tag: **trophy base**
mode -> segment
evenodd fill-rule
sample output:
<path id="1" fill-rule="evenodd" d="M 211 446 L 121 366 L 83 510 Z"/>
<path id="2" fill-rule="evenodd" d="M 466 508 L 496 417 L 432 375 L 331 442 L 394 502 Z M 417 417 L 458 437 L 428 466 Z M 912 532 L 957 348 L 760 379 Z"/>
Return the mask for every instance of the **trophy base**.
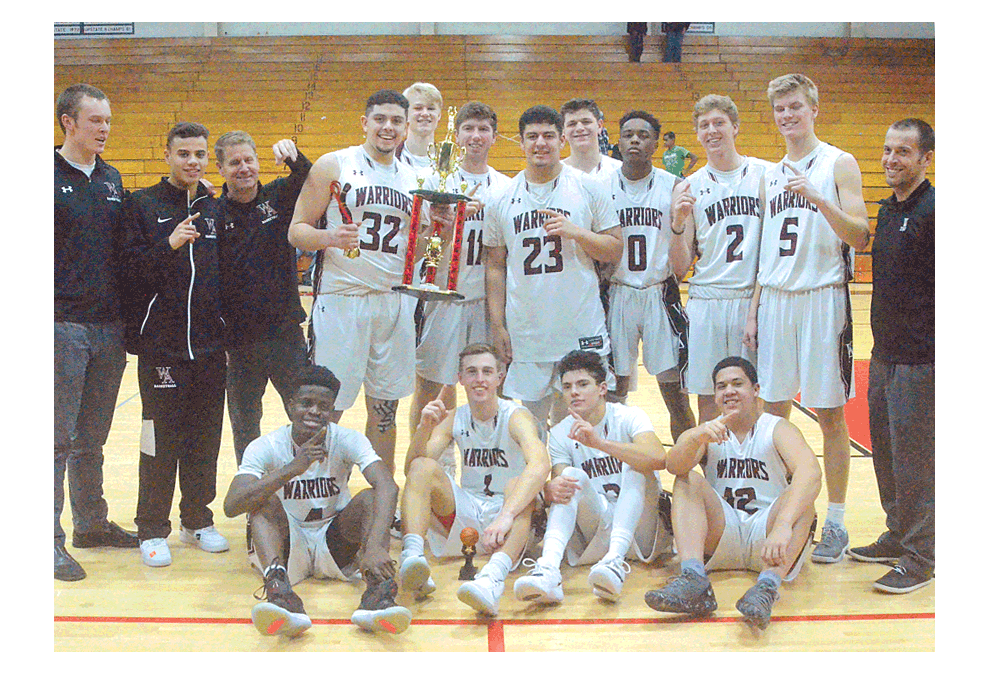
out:
<path id="1" fill-rule="evenodd" d="M 462 300 L 466 297 L 458 292 L 440 288 L 432 284 L 425 284 L 418 286 L 404 284 L 393 286 L 391 290 L 411 295 L 423 300 L 434 300 L 445 301 Z"/>

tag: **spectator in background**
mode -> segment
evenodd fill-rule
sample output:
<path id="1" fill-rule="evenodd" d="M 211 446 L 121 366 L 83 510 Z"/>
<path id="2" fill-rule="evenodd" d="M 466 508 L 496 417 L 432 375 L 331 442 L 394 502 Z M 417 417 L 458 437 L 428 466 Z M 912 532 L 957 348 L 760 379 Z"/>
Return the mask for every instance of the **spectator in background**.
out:
<path id="1" fill-rule="evenodd" d="M 668 63 L 681 63 L 683 37 L 685 32 L 690 25 L 690 22 L 677 23 L 669 22 L 665 22 L 661 24 L 661 30 L 666 34 L 663 62 Z"/>
<path id="2" fill-rule="evenodd" d="M 662 156 L 664 167 L 667 171 L 678 177 L 683 178 L 685 173 L 690 173 L 697 162 L 698 158 L 695 154 L 680 146 L 676 146 L 676 136 L 674 132 L 668 131 L 663 136 L 665 150 Z M 685 171 L 684 165 L 686 158 L 690 163 Z"/>
<path id="3" fill-rule="evenodd" d="M 648 22 L 627 22 L 627 32 L 629 36 L 629 58 L 630 62 L 640 62 L 644 46 L 644 38 L 647 32 L 648 26 Z"/>

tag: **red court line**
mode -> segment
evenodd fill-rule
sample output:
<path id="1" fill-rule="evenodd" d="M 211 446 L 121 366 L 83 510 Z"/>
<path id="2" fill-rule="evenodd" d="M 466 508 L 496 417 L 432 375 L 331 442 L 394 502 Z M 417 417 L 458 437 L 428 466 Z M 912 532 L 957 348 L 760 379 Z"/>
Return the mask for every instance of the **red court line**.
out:
<path id="1" fill-rule="evenodd" d="M 490 621 L 449 619 L 415 620 L 412 625 L 436 625 L 453 626 L 488 625 L 489 647 L 500 646 L 504 649 L 504 625 L 520 626 L 525 625 L 631 625 L 677 623 L 729 623 L 741 621 L 741 617 L 711 617 L 697 618 L 671 617 L 667 618 L 613 619 L 511 619 Z M 251 619 L 233 618 L 154 617 L 68 616 L 54 616 L 55 623 L 139 623 L 166 624 L 233 625 L 250 625 Z M 901 613 L 810 615 L 773 616 L 773 622 L 807 622 L 893 620 L 922 620 L 935 618 L 935 612 Z M 352 625 L 348 619 L 312 619 L 314 625 Z"/>

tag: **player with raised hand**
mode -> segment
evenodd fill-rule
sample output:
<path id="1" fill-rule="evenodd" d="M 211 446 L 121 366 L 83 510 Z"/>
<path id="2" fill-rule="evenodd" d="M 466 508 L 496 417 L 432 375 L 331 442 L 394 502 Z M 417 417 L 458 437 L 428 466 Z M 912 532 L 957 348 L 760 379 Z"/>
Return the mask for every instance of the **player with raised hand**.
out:
<path id="1" fill-rule="evenodd" d="M 402 589 L 422 597 L 436 590 L 425 554 L 426 539 L 435 557 L 452 557 L 461 555 L 461 531 L 471 527 L 481 534 L 477 553 L 492 556 L 473 580 L 459 586 L 457 598 L 487 616 L 497 615 L 506 576 L 518 563 L 527 542 L 535 499 L 549 472 L 549 460 L 531 414 L 524 407 L 498 396 L 498 389 L 505 376 L 505 367 L 492 345 L 474 343 L 461 352 L 458 378 L 468 403 L 450 412 L 443 401 L 443 393 L 424 407 L 419 424 L 412 437 L 406 463 L 406 478 L 402 503 L 402 550 L 399 577 Z M 438 458 L 454 442 L 461 457 L 461 478 L 459 486 L 445 471 Z"/>
<path id="2" fill-rule="evenodd" d="M 821 472 L 816 458 L 797 428 L 785 419 L 763 412 L 756 369 L 742 357 L 728 357 L 717 364 L 712 374 L 718 418 L 704 422 L 682 434 L 668 455 L 666 469 L 675 476 L 672 515 L 675 543 L 681 559 L 681 573 L 661 588 L 645 593 L 646 604 L 657 611 L 701 615 L 713 613 L 718 606 L 707 571 L 745 569 L 760 572 L 756 583 L 735 604 L 748 623 L 760 629 L 766 629 L 782 582 L 795 579 L 810 548 L 816 520 L 814 502 L 821 488 Z M 703 474 L 693 470 L 697 465 L 703 469 Z"/>
<path id="3" fill-rule="evenodd" d="M 815 121 L 818 114 L 818 90 L 813 81 L 801 74 L 788 74 L 775 79 L 768 84 L 768 95 L 776 125 L 786 143 L 787 155 L 765 175 L 765 201 L 757 283 L 749 313 L 747 332 L 759 351 L 757 367 L 768 412 L 787 418 L 794 398 L 800 391 L 802 405 L 814 409 L 823 435 L 823 460 L 829 503 L 820 540 L 811 555 L 813 562 L 832 563 L 842 560 L 849 541 L 844 515 L 849 476 L 850 442 L 844 411 L 845 403 L 855 395 L 852 342 L 852 317 L 848 283 L 853 279 L 853 250 L 864 250 L 870 241 L 868 216 L 862 193 L 862 176 L 854 156 L 816 138 Z"/>
<path id="4" fill-rule="evenodd" d="M 554 605 L 564 598 L 560 568 L 566 551 L 571 566 L 593 564 L 587 579 L 595 595 L 612 602 L 618 599 L 630 567 L 625 561 L 627 555 L 650 562 L 663 550 L 663 530 L 659 515 L 660 483 L 655 471 L 664 467 L 664 450 L 645 411 L 606 400 L 605 368 L 594 353 L 574 349 L 558 364 L 563 390 L 569 405 L 569 415 L 550 430 L 549 447 L 553 477 L 544 488 L 544 501 L 550 505 L 542 554 L 536 561 L 526 561 L 532 572 L 516 580 L 513 593 L 520 601 Z"/>

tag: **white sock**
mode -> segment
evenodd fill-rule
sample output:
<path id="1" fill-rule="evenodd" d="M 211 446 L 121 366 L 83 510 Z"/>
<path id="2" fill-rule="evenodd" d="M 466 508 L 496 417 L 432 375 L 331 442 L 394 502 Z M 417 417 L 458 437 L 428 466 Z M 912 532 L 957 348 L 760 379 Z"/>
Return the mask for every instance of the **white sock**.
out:
<path id="1" fill-rule="evenodd" d="M 580 488 L 567 504 L 552 504 L 549 510 L 543 549 L 539 563 L 559 569 L 567 544 L 574 532 L 578 517 L 579 504 L 582 496 L 586 491 L 591 489 L 588 477 L 584 471 L 569 466 L 560 474 L 578 479 Z"/>
<path id="2" fill-rule="evenodd" d="M 604 559 L 610 559 L 616 557 L 624 559 L 631 545 L 637 525 L 643 512 L 647 476 L 624 465 L 622 472 L 622 480 L 620 492 L 614 510 L 609 549 Z"/>
<path id="3" fill-rule="evenodd" d="M 845 503 L 833 503 L 829 502 L 825 521 L 844 528 L 844 521 Z"/>
<path id="4" fill-rule="evenodd" d="M 512 566 L 512 560 L 508 555 L 501 551 L 492 555 L 489 561 L 479 572 L 479 576 L 486 576 L 500 582 L 504 582 Z"/>
<path id="5" fill-rule="evenodd" d="M 401 558 L 404 560 L 410 557 L 419 556 L 423 556 L 425 543 L 423 536 L 416 534 L 407 534 L 402 537 L 402 549 Z"/>

